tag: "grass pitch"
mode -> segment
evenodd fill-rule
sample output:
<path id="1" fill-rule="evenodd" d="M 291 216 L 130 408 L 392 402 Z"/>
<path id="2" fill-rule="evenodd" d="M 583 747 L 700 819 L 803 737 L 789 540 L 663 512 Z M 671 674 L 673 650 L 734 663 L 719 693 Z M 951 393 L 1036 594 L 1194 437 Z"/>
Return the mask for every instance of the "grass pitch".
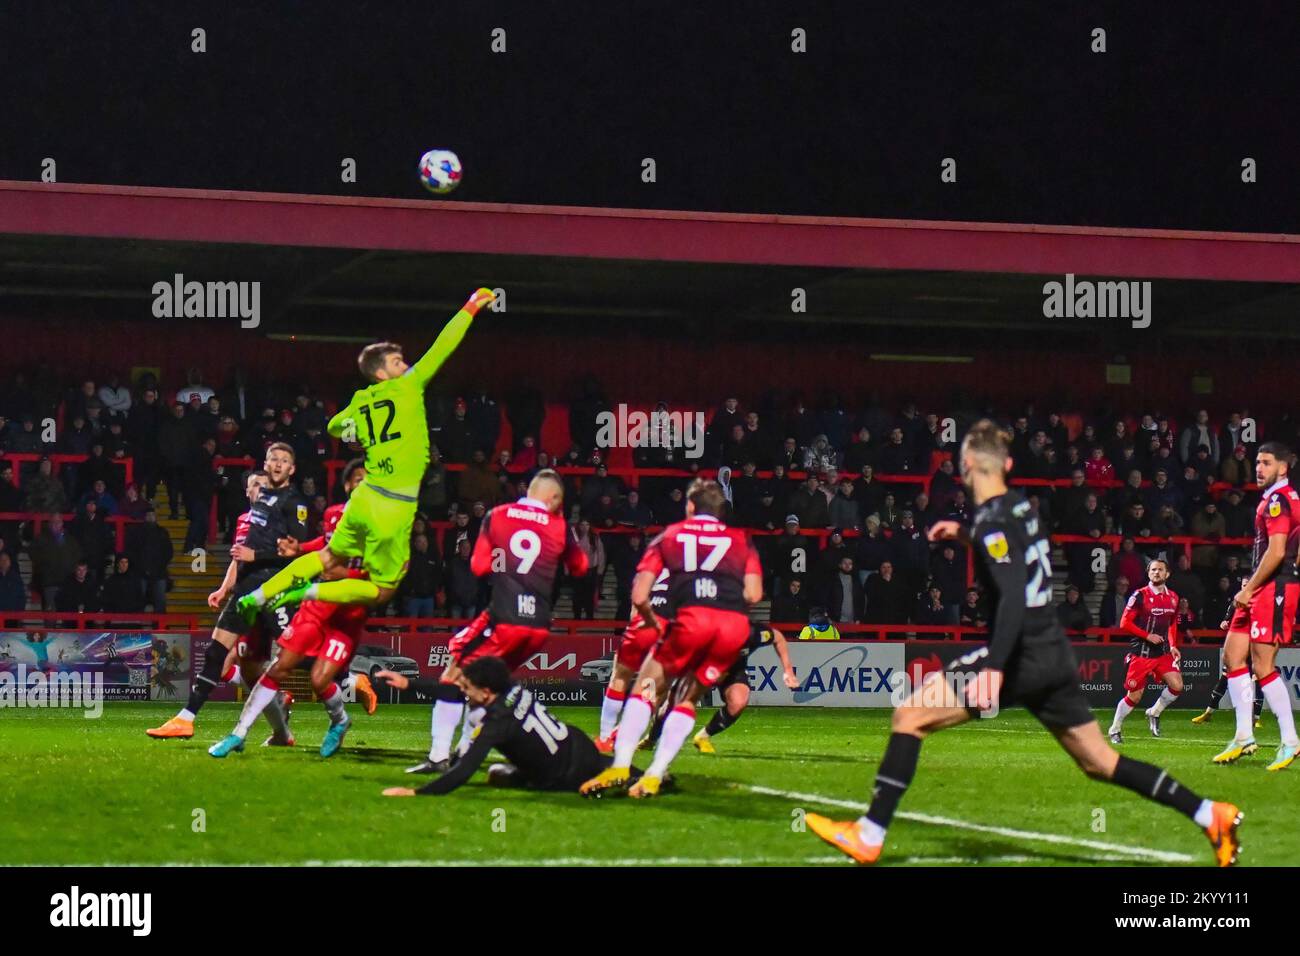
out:
<path id="1" fill-rule="evenodd" d="M 205 752 L 235 721 L 237 705 L 209 704 L 191 741 L 152 741 L 143 732 L 174 713 L 174 705 L 106 704 L 102 718 L 88 721 L 79 710 L 6 710 L 0 717 L 0 864 L 517 864 L 852 865 L 800 826 L 802 811 L 854 818 L 868 799 L 876 766 L 888 736 L 888 711 L 755 708 L 716 741 L 718 755 L 702 756 L 688 745 L 675 766 L 679 789 L 652 801 L 502 790 L 487 786 L 483 775 L 450 797 L 381 798 L 383 787 L 413 783 L 401 769 L 421 757 L 428 745 L 429 709 L 389 705 L 370 718 L 353 707 L 353 727 L 341 753 L 325 761 L 315 751 L 327 724 L 318 706 L 299 703 L 293 719 L 299 743 L 295 749 L 261 749 L 267 726 L 259 721 L 246 751 L 218 761 Z M 1087 780 L 1027 713 L 1013 711 L 937 735 L 926 742 L 918 775 L 891 830 L 881 865 L 1210 865 L 1209 844 L 1189 820 L 1123 790 Z M 1192 726 L 1189 711 L 1168 711 L 1162 740 L 1151 739 L 1140 712 L 1128 720 L 1126 755 L 1160 764 L 1196 792 L 1237 803 L 1246 811 L 1242 865 L 1292 865 L 1300 856 L 1300 828 L 1293 820 L 1300 768 L 1269 775 L 1263 768 L 1277 744 L 1276 725 L 1266 713 L 1259 755 L 1224 768 L 1209 762 L 1232 733 L 1229 713 L 1207 726 Z M 560 716 L 590 733 L 598 718 L 593 708 L 555 708 Z"/>

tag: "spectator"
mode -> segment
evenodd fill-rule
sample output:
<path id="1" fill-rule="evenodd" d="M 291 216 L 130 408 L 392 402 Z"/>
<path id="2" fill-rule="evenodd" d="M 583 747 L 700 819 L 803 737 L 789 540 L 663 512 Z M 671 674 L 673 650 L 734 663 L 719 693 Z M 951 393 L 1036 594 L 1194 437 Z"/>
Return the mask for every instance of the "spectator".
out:
<path id="1" fill-rule="evenodd" d="M 842 464 L 845 471 L 854 474 L 859 474 L 865 465 L 874 465 L 875 450 L 872 444 L 871 433 L 867 427 L 863 426 L 858 429 L 852 442 L 845 451 Z M 786 439 L 788 443 L 793 444 L 792 439 Z"/>
<path id="2" fill-rule="evenodd" d="M 82 555 L 89 565 L 95 580 L 99 580 L 114 546 L 115 532 L 105 521 L 106 516 L 97 506 L 95 498 L 86 502 L 72 526 L 71 531 L 80 546 Z"/>
<path id="3" fill-rule="evenodd" d="M 826 609 L 821 607 L 813 607 L 809 613 L 809 623 L 801 630 L 798 640 L 840 640 L 840 634 L 831 621 Z"/>
<path id="4" fill-rule="evenodd" d="M 140 496 L 138 485 L 133 482 L 126 487 L 124 499 L 118 503 L 118 510 L 121 515 L 134 521 L 143 520 L 145 514 L 151 507 L 149 502 Z"/>
<path id="5" fill-rule="evenodd" d="M 62 517 L 56 513 L 50 515 L 44 527 L 37 535 L 29 550 L 33 568 L 33 586 L 41 593 L 43 610 L 54 610 L 59 585 L 69 577 L 82 557 L 80 546 L 74 537 L 65 529 Z"/>
<path id="6" fill-rule="evenodd" d="M 947 617 L 944 623 L 956 623 L 960 615 L 960 606 L 965 592 L 966 564 L 964 558 L 959 558 L 956 545 L 949 540 L 942 544 L 938 554 L 932 557 L 930 567 L 931 585 L 939 587 L 943 605 L 947 610 Z"/>
<path id="7" fill-rule="evenodd" d="M 1121 517 L 1116 530 L 1119 534 L 1130 537 L 1152 537 L 1152 522 L 1146 511 L 1145 505 L 1140 501 L 1134 501 L 1127 508 Z"/>
<path id="8" fill-rule="evenodd" d="M 27 478 L 24 484 L 26 495 L 23 511 L 39 513 L 61 513 L 67 509 L 67 499 L 62 483 L 53 475 L 52 462 L 46 457 L 42 457 L 39 462 L 36 474 Z"/>
<path id="9" fill-rule="evenodd" d="M 438 446 L 431 446 L 429 463 L 422 479 L 418 497 L 420 512 L 431 515 L 445 515 L 448 498 L 446 469 L 442 462 Z"/>
<path id="10" fill-rule="evenodd" d="M 744 426 L 744 417 L 737 397 L 728 397 L 715 412 L 709 423 L 706 433 L 706 441 L 712 457 L 720 457 L 724 445 L 733 435 L 735 426 Z"/>
<path id="11" fill-rule="evenodd" d="M 1179 437 L 1178 448 L 1180 460 L 1186 465 L 1195 459 L 1198 446 L 1205 446 L 1207 451 L 1206 458 L 1211 470 L 1217 468 L 1220 458 L 1220 447 L 1218 433 L 1210 426 L 1208 412 L 1202 408 L 1196 414 L 1194 423 L 1186 426 Z"/>
<path id="12" fill-rule="evenodd" d="M 819 480 L 816 475 L 810 473 L 801 486 L 791 495 L 789 503 L 790 510 L 798 517 L 801 527 L 818 529 L 830 526 L 830 515 L 826 497 L 821 493 Z"/>
<path id="13" fill-rule="evenodd" d="M 499 484 L 495 471 L 487 460 L 486 453 L 480 448 L 475 448 L 471 454 L 469 463 L 459 477 L 458 495 L 462 508 L 467 508 L 476 500 L 492 505 L 498 502 Z"/>
<path id="14" fill-rule="evenodd" d="M 782 509 L 775 499 L 771 483 L 761 483 L 758 488 L 757 500 L 738 512 L 739 523 L 744 527 L 761 530 L 776 531 L 782 527 Z M 765 538 L 761 541 L 770 540 Z"/>
<path id="15" fill-rule="evenodd" d="M 1159 512 L 1151 523 L 1151 530 L 1154 537 L 1167 538 L 1184 534 L 1184 523 L 1182 517 L 1174 509 L 1172 505 L 1165 503 L 1160 506 Z"/>
<path id="16" fill-rule="evenodd" d="M 1130 586 L 1130 579 L 1121 573 L 1115 578 L 1113 586 L 1106 591 L 1102 598 L 1099 615 L 1099 626 L 1103 628 L 1113 628 L 1118 626 L 1128 599 Z"/>
<path id="17" fill-rule="evenodd" d="M 159 423 L 158 444 L 161 463 L 161 477 L 167 488 L 171 520 L 179 520 L 181 504 L 186 493 L 188 469 L 193 466 L 198 444 L 193 424 L 186 416 L 184 404 L 178 402 L 172 406 L 172 415 Z"/>
<path id="18" fill-rule="evenodd" d="M 1223 460 L 1220 466 L 1219 473 L 1219 479 L 1238 488 L 1253 481 L 1254 473 L 1253 465 L 1246 455 L 1247 450 L 1244 445 L 1236 445 L 1231 456 Z"/>
<path id="19" fill-rule="evenodd" d="M 145 604 L 143 584 L 131 567 L 129 556 L 125 554 L 118 554 L 114 563 L 114 572 L 105 582 L 100 590 L 99 598 L 102 610 L 112 613 L 140 613 L 144 611 Z"/>
<path id="20" fill-rule="evenodd" d="M 901 513 L 899 525 L 894 531 L 891 540 L 891 561 L 896 573 L 912 596 L 917 595 L 923 586 L 929 570 L 930 556 L 930 546 L 925 534 L 915 527 L 913 513 L 909 510 L 905 510 Z"/>
<path id="21" fill-rule="evenodd" d="M 793 623 L 806 620 L 808 606 L 803 590 L 803 580 L 798 577 L 792 577 L 784 582 L 780 590 L 772 600 L 770 608 L 770 622 L 776 624 Z"/>
<path id="22" fill-rule="evenodd" d="M 617 601 L 615 621 L 626 621 L 630 618 L 632 611 L 630 600 L 630 593 L 637 566 L 644 552 L 645 546 L 645 536 L 640 529 L 631 534 L 613 536 L 618 539 L 616 547 L 611 547 L 607 560 L 613 566 Z"/>
<path id="23" fill-rule="evenodd" d="M 868 580 L 865 587 L 866 603 L 864 619 L 867 623 L 886 624 L 899 624 L 906 623 L 911 598 L 908 589 L 900 579 L 895 577 L 893 563 L 886 561 L 881 564 L 878 572 Z"/>
<path id="24" fill-rule="evenodd" d="M 196 400 L 200 405 L 206 402 L 214 393 L 213 389 L 202 383 L 202 374 L 200 369 L 193 367 L 187 371 L 187 384 L 177 392 L 176 403 L 183 406 L 190 404 Z"/>
<path id="25" fill-rule="evenodd" d="M 1110 481 L 1115 479 L 1115 470 L 1110 461 L 1104 456 L 1104 452 L 1101 446 L 1097 445 L 1092 448 L 1088 459 L 1084 467 L 1086 479 L 1090 483 Z"/>
<path id="26" fill-rule="evenodd" d="M 442 568 L 437 553 L 431 550 L 428 534 L 415 534 L 412 539 L 412 546 L 408 571 L 401 585 L 403 615 L 409 618 L 432 618 L 435 614 L 437 593 L 442 585 Z"/>
<path id="27" fill-rule="evenodd" d="M 1092 616 L 1085 603 L 1081 600 L 1082 596 L 1079 588 L 1071 585 L 1067 587 L 1065 601 L 1057 606 L 1057 614 L 1061 624 L 1067 631 L 1081 632 L 1092 625 Z"/>
<path id="28" fill-rule="evenodd" d="M 867 515 L 879 513 L 887 490 L 875 478 L 875 470 L 872 464 L 864 464 L 861 469 L 860 476 L 854 484 L 854 491 L 853 496 L 859 507 L 859 513 L 865 521 Z M 952 463 L 948 463 L 950 470 Z"/>
<path id="29" fill-rule="evenodd" d="M 774 457 L 774 466 L 778 464 L 782 466 L 787 470 L 799 470 L 802 466 L 802 456 L 799 445 L 794 437 L 789 436 L 783 439 L 782 445 Z"/>
<path id="30" fill-rule="evenodd" d="M 78 508 L 83 508 L 89 503 L 94 503 L 103 517 L 118 513 L 118 504 L 113 495 L 109 492 L 103 479 L 96 479 L 83 495 L 78 503 Z"/>
<path id="31" fill-rule="evenodd" d="M 0 612 L 18 612 L 26 609 L 28 597 L 27 589 L 19 572 L 10 554 L 6 551 L 0 550 Z"/>
<path id="32" fill-rule="evenodd" d="M 1196 614 L 1187 598 L 1180 596 L 1178 606 L 1177 625 L 1179 635 L 1186 635 L 1192 630 L 1201 626 Z"/>
<path id="33" fill-rule="evenodd" d="M 1111 561 L 1110 568 L 1113 575 L 1125 577 L 1129 582 L 1142 581 L 1146 580 L 1145 568 L 1147 563 L 1142 554 L 1136 550 L 1136 544 L 1132 536 L 1127 536 L 1122 539 L 1120 549 Z"/>
<path id="34" fill-rule="evenodd" d="M 778 588 L 794 577 L 802 577 L 808 573 L 812 567 L 812 557 L 816 550 L 809 539 L 801 533 L 801 523 L 797 514 L 786 515 L 784 526 L 784 533 L 776 539 L 771 550 L 773 576 L 777 584 L 773 587 Z"/>
<path id="35" fill-rule="evenodd" d="M 219 480 L 214 468 L 215 439 L 209 437 L 199 444 L 184 472 L 186 501 L 185 506 L 189 522 L 183 546 L 186 553 L 205 546 L 208 540 L 210 515 L 213 497 L 217 490 Z"/>
<path id="36" fill-rule="evenodd" d="M 1232 488 L 1225 494 L 1226 502 L 1217 507 L 1222 513 L 1224 521 L 1223 537 L 1234 538 L 1252 537 L 1253 533 L 1254 508 L 1244 503 L 1243 498 L 1243 492 L 1237 488 Z"/>
<path id="37" fill-rule="evenodd" d="M 468 462 L 476 449 L 474 428 L 468 417 L 468 405 L 464 398 L 457 398 L 453 404 L 452 417 L 437 431 L 436 440 L 447 461 L 459 464 Z"/>
<path id="38" fill-rule="evenodd" d="M 838 492 L 829 504 L 828 513 L 828 521 L 832 526 L 846 529 L 859 530 L 862 526 L 862 515 L 858 501 L 854 497 L 854 485 L 851 477 L 845 476 L 838 482 Z"/>
<path id="39" fill-rule="evenodd" d="M 174 554 L 174 546 L 166 530 L 157 524 L 157 516 L 152 506 L 146 512 L 142 523 L 128 526 L 126 539 L 127 551 L 131 559 L 131 564 L 140 574 L 147 605 L 151 605 L 154 613 L 162 614 L 167 612 L 167 595 L 169 588 L 169 566 Z"/>
<path id="40" fill-rule="evenodd" d="M 904 442 L 904 434 L 902 428 L 895 427 L 889 431 L 887 443 L 877 454 L 877 462 L 880 472 L 887 476 L 892 476 L 912 473 L 914 462 L 912 451 Z"/>
<path id="41" fill-rule="evenodd" d="M 141 401 L 133 406 L 127 417 L 125 436 L 133 451 L 136 480 L 141 484 L 143 497 L 150 500 L 154 497 L 158 480 L 162 467 L 160 440 L 162 414 L 157 401 L 157 389 L 147 388 L 142 391 Z"/>
<path id="42" fill-rule="evenodd" d="M 919 625 L 930 626 L 940 626 L 955 623 L 954 617 L 950 615 L 950 609 L 944 605 L 940 588 L 932 583 L 918 599 L 916 608 L 913 613 L 913 622 Z"/>
<path id="43" fill-rule="evenodd" d="M 642 528 L 653 524 L 653 516 L 650 510 L 641 500 L 637 489 L 629 489 L 624 502 L 615 509 L 616 521 L 619 525 Z"/>
<path id="44" fill-rule="evenodd" d="M 810 473 L 820 473 L 836 467 L 836 452 L 829 442 L 825 434 L 818 434 L 813 440 L 812 444 L 802 449 L 802 469 Z"/>
<path id="45" fill-rule="evenodd" d="M 1180 514 L 1184 504 L 1184 496 L 1181 489 L 1169 482 L 1167 470 L 1162 467 L 1157 467 L 1154 473 L 1151 487 L 1146 491 L 1145 502 L 1148 513 L 1158 514 L 1162 506 L 1168 505 Z"/>
<path id="46" fill-rule="evenodd" d="M 85 612 L 94 612 L 101 609 L 100 600 L 98 596 L 97 577 L 91 573 L 88 563 L 84 560 L 78 560 L 72 572 L 59 587 L 54 606 L 57 611 L 78 613 Z"/>
<path id="47" fill-rule="evenodd" d="M 600 536 L 592 533 L 590 522 L 583 518 L 571 532 L 575 546 L 586 554 L 588 563 L 588 572 L 580 577 L 572 578 L 574 617 L 578 619 L 593 619 L 601 582 L 604 576 L 606 559 L 605 550 Z"/>
<path id="48" fill-rule="evenodd" d="M 872 513 L 864 521 L 864 533 L 858 538 L 855 551 L 855 566 L 857 567 L 861 583 L 865 584 L 868 578 L 879 570 L 882 563 L 890 559 L 891 548 L 889 539 L 883 536 L 880 519 Z"/>
<path id="49" fill-rule="evenodd" d="M 983 628 L 988 626 L 987 613 L 981 600 L 978 589 L 971 587 L 966 590 L 964 600 L 962 604 L 959 621 L 962 626 Z"/>
<path id="50" fill-rule="evenodd" d="M 513 470 L 527 474 L 535 470 L 538 465 L 538 449 L 536 445 L 536 438 L 532 435 L 525 435 L 519 448 L 513 458 Z"/>
<path id="51" fill-rule="evenodd" d="M 447 599 L 449 615 L 453 618 L 466 619 L 475 617 L 478 612 L 479 583 L 470 566 L 472 545 L 467 535 L 456 540 L 453 555 L 448 562 L 447 575 Z"/>
<path id="52" fill-rule="evenodd" d="M 1206 599 L 1201 617 L 1205 627 L 1220 627 L 1228 623 L 1233 606 L 1233 600 L 1237 591 L 1231 578 L 1227 574 L 1217 576 L 1214 589 Z"/>
<path id="53" fill-rule="evenodd" d="M 1169 588 L 1182 597 L 1186 598 L 1194 612 L 1199 615 L 1204 606 L 1206 595 L 1205 584 L 1201 575 L 1193 568 L 1192 561 L 1184 549 L 1179 552 L 1175 569 L 1170 576 L 1168 583 Z"/>

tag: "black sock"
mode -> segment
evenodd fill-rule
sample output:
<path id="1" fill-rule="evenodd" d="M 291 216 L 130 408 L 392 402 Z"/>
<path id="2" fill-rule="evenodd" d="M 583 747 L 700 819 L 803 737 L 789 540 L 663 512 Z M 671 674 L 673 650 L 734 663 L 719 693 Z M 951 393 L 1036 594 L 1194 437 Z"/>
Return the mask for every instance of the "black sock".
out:
<path id="1" fill-rule="evenodd" d="M 883 828 L 888 827 L 901 799 L 912 781 L 919 758 L 922 739 L 911 735 L 896 732 L 891 735 L 877 774 L 871 804 L 866 816 L 869 820 Z"/>
<path id="2" fill-rule="evenodd" d="M 1228 679 L 1225 671 L 1221 676 L 1219 680 L 1210 693 L 1209 709 L 1217 709 L 1221 700 L 1227 691 Z"/>
<path id="3" fill-rule="evenodd" d="M 731 716 L 724 704 L 715 714 L 706 726 L 705 731 L 708 736 L 712 737 L 724 731 L 734 724 L 740 715 Z"/>
<path id="4" fill-rule="evenodd" d="M 1264 702 L 1264 697 L 1257 680 L 1254 679 L 1253 718 L 1257 721 L 1260 719 Z"/>
<path id="5" fill-rule="evenodd" d="M 1194 817 L 1202 802 L 1202 798 L 1181 785 L 1166 771 L 1153 765 L 1131 759 L 1120 755 L 1111 782 L 1131 790 L 1142 796 L 1175 809 L 1190 818 Z"/>
<path id="6" fill-rule="evenodd" d="M 647 738 L 650 743 L 657 743 L 662 733 L 667 714 L 671 712 L 670 710 L 664 710 L 656 713 Z"/>
<path id="7" fill-rule="evenodd" d="M 224 664 L 229 650 L 214 640 L 208 645 L 202 668 L 193 685 L 185 708 L 197 716 L 215 686 L 220 682 Z"/>

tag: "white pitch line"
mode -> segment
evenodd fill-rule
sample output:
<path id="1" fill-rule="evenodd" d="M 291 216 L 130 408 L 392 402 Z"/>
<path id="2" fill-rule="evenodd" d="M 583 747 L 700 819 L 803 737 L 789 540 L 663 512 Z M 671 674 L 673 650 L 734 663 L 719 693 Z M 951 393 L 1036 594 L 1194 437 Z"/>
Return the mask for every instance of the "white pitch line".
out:
<path id="1" fill-rule="evenodd" d="M 1133 847 L 1099 841 L 969 822 L 956 819 L 900 810 L 896 817 L 917 822 L 1046 843 L 1077 846 L 1099 851 L 1122 854 L 1129 858 L 1134 857 L 1169 863 L 1194 863 L 1196 858 L 1186 854 L 1143 847 Z M 819 795 L 781 790 L 755 785 L 739 784 L 740 787 L 754 793 L 849 809 L 863 813 L 869 808 L 868 804 Z"/>
<path id="2" fill-rule="evenodd" d="M 698 866 L 795 865 L 833 865 L 852 864 L 851 859 L 842 854 L 808 857 L 717 857 L 608 858 L 570 857 L 531 859 L 499 859 L 493 858 L 454 860 L 413 859 L 409 860 L 374 860 L 352 859 L 289 861 L 262 863 L 237 863 L 178 861 L 155 863 L 124 863 L 54 864 L 58 866 L 130 868 L 143 867 L 196 867 L 211 866 L 251 868 L 293 866 L 302 867 L 465 867 L 496 866 L 503 867 Z M 23 864 L 22 866 L 42 866 L 46 864 Z"/>

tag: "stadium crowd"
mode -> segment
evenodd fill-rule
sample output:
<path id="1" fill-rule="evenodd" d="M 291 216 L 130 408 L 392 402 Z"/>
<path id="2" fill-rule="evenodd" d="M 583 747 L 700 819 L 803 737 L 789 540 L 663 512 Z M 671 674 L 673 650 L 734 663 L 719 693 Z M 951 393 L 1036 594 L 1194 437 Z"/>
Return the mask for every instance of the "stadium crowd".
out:
<path id="1" fill-rule="evenodd" d="M 547 406 L 538 392 L 521 389 L 502 403 L 482 390 L 464 397 L 430 396 L 432 457 L 421 487 L 410 570 L 390 614 L 468 617 L 487 604 L 484 586 L 469 570 L 469 554 L 487 509 L 520 496 L 540 468 L 574 466 L 584 473 L 564 472 L 573 536 L 591 560 L 587 576 L 566 580 L 576 618 L 594 617 L 605 576 L 613 574 L 619 619 L 628 615 L 627 594 L 648 530 L 684 517 L 684 488 L 694 471 L 716 469 L 731 502 L 733 522 L 759 531 L 773 622 L 804 622 L 812 616 L 840 623 L 982 625 L 988 613 L 979 587 L 969 587 L 966 554 L 955 544 L 931 545 L 924 532 L 938 519 L 968 520 L 971 511 L 952 458 L 967 423 L 991 409 L 923 413 L 914 401 L 892 411 L 873 398 L 853 412 L 833 394 L 811 407 L 796 395 L 783 402 L 765 394 L 753 408 L 730 396 L 711 412 L 701 454 L 691 459 L 665 419 L 658 445 L 634 448 L 630 460 L 639 469 L 679 469 L 677 475 L 633 475 L 609 465 L 609 450 L 598 447 L 597 415 L 612 408 L 600 385 L 590 377 L 567 406 L 570 446 L 557 454 L 540 447 Z M 358 454 L 326 436 L 327 401 L 306 387 L 278 394 L 234 380 L 217 390 L 192 368 L 180 389 L 165 388 L 148 372 L 128 387 L 118 375 L 61 386 L 47 368 L 29 377 L 19 372 L 0 393 L 0 454 L 36 455 L 36 460 L 0 460 L 0 514 L 46 515 L 37 534 L 31 521 L 0 519 L 0 610 L 21 610 L 30 590 L 49 610 L 165 611 L 173 543 L 156 519 L 164 487 L 169 518 L 188 518 L 184 549 L 208 544 L 212 507 L 226 543 L 244 506 L 242 473 L 272 442 L 289 442 L 297 454 L 295 482 L 310 504 L 313 533 L 338 489 L 328 488 L 328 461 Z M 1145 565 L 1163 553 L 1173 562 L 1170 585 L 1182 598 L 1185 627 L 1217 626 L 1247 567 L 1246 549 L 1216 542 L 1249 536 L 1255 502 L 1253 453 L 1259 441 L 1243 408 L 1214 422 L 1203 408 L 1181 423 L 1160 412 L 1043 413 L 1028 405 L 1003 419 L 1013 431 L 1014 474 L 1054 534 L 1063 535 L 1068 587 L 1059 611 L 1068 628 L 1115 625 L 1129 592 L 1146 582 Z M 1098 544 L 1108 553 L 1098 615 L 1083 599 L 1098 587 Z M 130 517 L 121 553 L 107 517 Z M 32 581 L 21 581 L 15 556 L 21 547 L 31 556 Z M 1170 547 L 1167 538 L 1199 538 L 1191 548 Z M 54 468 L 52 454 L 88 456 Z M 132 459 L 134 481 L 114 462 Z M 511 441 L 502 442 L 503 419 L 510 424 Z M 1108 536 L 1120 536 L 1111 556 Z"/>

